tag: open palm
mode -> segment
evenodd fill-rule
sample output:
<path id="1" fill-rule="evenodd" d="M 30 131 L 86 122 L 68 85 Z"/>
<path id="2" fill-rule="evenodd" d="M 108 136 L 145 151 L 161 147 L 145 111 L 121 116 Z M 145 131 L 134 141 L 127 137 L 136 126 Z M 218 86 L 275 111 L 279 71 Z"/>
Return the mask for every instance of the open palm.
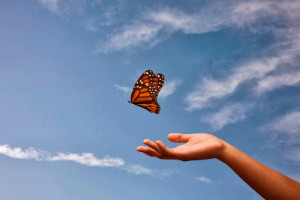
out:
<path id="1" fill-rule="evenodd" d="M 158 158 L 163 159 L 175 159 L 184 161 L 193 160 L 198 160 L 216 158 L 220 157 L 222 153 L 224 146 L 224 141 L 210 134 L 199 133 L 195 134 L 185 134 L 176 133 L 168 135 L 168 139 L 173 142 L 180 143 L 185 143 L 174 148 L 169 148 L 164 145 L 163 142 L 159 141 L 154 142 L 148 139 L 144 139 L 144 144 L 150 147 L 140 146 L 137 149 L 137 151 L 142 152 L 149 156 Z"/>

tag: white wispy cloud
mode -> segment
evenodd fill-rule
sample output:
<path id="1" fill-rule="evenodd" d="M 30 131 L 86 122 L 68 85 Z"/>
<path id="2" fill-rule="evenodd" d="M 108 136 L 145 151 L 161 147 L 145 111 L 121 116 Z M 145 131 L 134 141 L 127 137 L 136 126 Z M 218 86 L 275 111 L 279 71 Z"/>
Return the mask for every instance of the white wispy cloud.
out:
<path id="1" fill-rule="evenodd" d="M 140 46 L 144 44 L 146 44 L 152 46 L 155 44 L 159 41 L 156 37 L 156 36 L 159 32 L 161 30 L 161 26 L 156 24 L 140 23 L 136 23 L 136 24 L 129 26 L 127 26 L 123 27 L 121 33 L 114 34 L 109 40 L 109 41 L 103 44 L 103 43 L 97 47 L 95 53 L 99 53 L 100 52 L 105 53 L 113 51 L 120 50 L 133 46 Z"/>
<path id="2" fill-rule="evenodd" d="M 281 15 L 287 15 L 293 19 L 297 19 L 300 15 L 298 14 L 299 2 L 295 0 L 283 1 L 259 1 L 235 2 L 237 1 L 207 3 L 209 4 L 203 6 L 196 12 L 192 13 L 188 13 L 176 8 L 172 8 L 166 7 L 153 10 L 142 10 L 139 15 L 131 19 L 122 22 L 122 27 L 114 27 L 112 32 L 107 33 L 108 40 L 99 44 L 95 52 L 104 52 L 104 53 L 121 50 L 132 47 L 144 46 L 151 47 L 164 40 L 177 31 L 180 31 L 187 34 L 200 34 L 210 32 L 214 32 L 227 27 L 240 28 L 246 28 L 260 27 L 262 30 L 267 28 L 263 26 L 252 26 L 256 23 L 261 23 L 261 19 L 267 19 L 274 22 L 281 21 Z M 112 26 L 116 21 L 116 14 L 119 13 L 122 6 L 120 2 L 114 5 L 97 0 L 37 0 L 42 6 L 58 16 L 63 16 L 67 18 L 73 16 L 74 23 L 82 25 L 86 30 L 93 31 L 98 30 L 100 26 Z M 96 16 L 90 12 L 94 7 L 101 8 L 101 13 Z"/>
<path id="3" fill-rule="evenodd" d="M 114 158 L 107 156 L 101 159 L 99 159 L 96 157 L 91 153 L 73 154 L 75 153 L 58 153 L 58 155 L 54 156 L 48 158 L 49 161 L 72 161 L 80 164 L 89 166 L 106 167 L 114 167 L 123 166 L 125 163 L 126 162 L 122 159 L 118 158 Z"/>
<path id="4" fill-rule="evenodd" d="M 89 166 L 106 167 L 119 167 L 125 165 L 125 161 L 123 159 L 119 158 L 115 158 L 107 156 L 101 159 L 100 159 L 96 157 L 91 153 L 84 153 L 80 154 L 70 153 L 57 153 L 57 155 L 51 155 L 49 152 L 40 150 L 36 150 L 35 148 L 31 147 L 23 150 L 22 148 L 18 147 L 11 148 L 9 145 L 5 144 L 4 145 L 0 145 L 0 153 L 9 157 L 16 159 L 34 160 L 37 161 L 70 161 Z"/>
<path id="5" fill-rule="evenodd" d="M 74 14 L 81 14 L 84 10 L 87 4 L 87 0 L 38 0 L 38 1 L 42 6 L 46 8 L 53 13 L 61 16 L 67 14 L 65 15 Z"/>
<path id="6" fill-rule="evenodd" d="M 170 81 L 165 82 L 165 84 L 164 85 L 160 92 L 159 97 L 159 98 L 163 99 L 167 98 L 167 97 L 175 92 L 176 88 L 182 81 L 180 80 L 174 80 Z"/>
<path id="7" fill-rule="evenodd" d="M 275 20 L 278 13 L 281 13 L 283 6 L 277 2 L 265 2 L 254 1 L 250 2 L 240 2 L 212 3 L 199 9 L 199 11 L 195 13 L 187 13 L 179 9 L 164 8 L 153 10 L 144 11 L 137 19 L 135 18 L 132 23 L 125 24 L 118 33 L 112 35 L 106 43 L 105 45 L 102 44 L 98 46 L 97 52 L 103 52 L 105 53 L 113 51 L 121 50 L 132 47 L 145 46 L 153 46 L 167 38 L 175 32 L 177 31 L 181 31 L 187 34 L 200 34 L 210 32 L 214 32 L 226 27 L 242 28 L 247 27 L 263 18 L 267 18 Z"/>
<path id="8" fill-rule="evenodd" d="M 300 148 L 295 148 L 285 153 L 285 158 L 287 158 L 287 159 L 292 161 L 298 164 L 300 164 Z"/>
<path id="9" fill-rule="evenodd" d="M 133 89 L 126 86 L 122 86 L 117 84 L 114 86 L 119 90 L 125 93 L 126 94 L 130 94 L 130 93 L 132 90 Z"/>
<path id="10" fill-rule="evenodd" d="M 122 169 L 126 170 L 127 172 L 132 173 L 138 175 L 143 174 L 147 174 L 149 175 L 153 173 L 153 171 L 149 169 L 139 165 L 126 165 L 128 166 L 124 166 Z"/>
<path id="11" fill-rule="evenodd" d="M 264 77 L 268 73 L 274 70 L 277 66 L 279 62 L 283 61 L 279 58 L 274 57 L 274 58 L 265 59 L 252 61 L 240 67 L 235 68 L 229 76 L 223 79 L 219 80 L 214 79 L 210 78 L 204 78 L 200 83 L 196 85 L 195 90 L 188 94 L 185 100 L 188 105 L 186 109 L 190 111 L 196 110 L 211 106 L 213 100 L 222 98 L 227 96 L 235 92 L 238 87 L 243 83 L 250 80 L 255 79 L 260 79 Z"/>
<path id="12" fill-rule="evenodd" d="M 79 154 L 73 153 L 64 153 L 60 152 L 53 155 L 47 151 L 41 150 L 36 149 L 32 147 L 25 149 L 18 147 L 11 147 L 7 144 L 2 144 L 4 145 L 0 145 L 0 154 L 7 156 L 14 159 L 30 160 L 39 161 L 49 162 L 62 161 L 68 161 L 77 163 L 83 165 L 93 167 L 115 167 L 119 169 L 124 170 L 129 173 L 137 175 L 148 175 L 160 177 L 165 177 L 170 175 L 174 173 L 174 171 L 169 169 L 150 169 L 140 165 L 126 164 L 122 158 L 117 158 L 106 156 L 103 158 L 98 158 L 92 153 L 83 153 Z"/>
<path id="13" fill-rule="evenodd" d="M 299 84 L 300 82 L 300 71 L 296 72 L 293 72 L 276 75 L 271 75 L 259 81 L 258 84 L 255 89 L 258 94 L 262 94 L 273 90 L 281 88 L 285 86 L 295 86 Z"/>
<path id="14" fill-rule="evenodd" d="M 126 165 L 120 168 L 130 173 L 138 175 L 149 175 L 154 176 L 160 178 L 164 178 L 173 175 L 175 173 L 177 173 L 177 171 L 173 169 L 150 169 L 140 165 Z"/>
<path id="15" fill-rule="evenodd" d="M 203 122 L 209 123 L 213 130 L 219 130 L 221 129 L 228 124 L 236 123 L 236 122 L 244 120 L 246 117 L 247 112 L 252 106 L 247 104 L 235 103 L 234 104 L 230 104 L 225 106 L 218 111 L 214 113 L 208 115 L 203 118 L 202 119 Z"/>
<path id="16" fill-rule="evenodd" d="M 75 24 L 82 27 L 87 31 L 91 31 L 95 32 L 99 30 L 100 27 L 105 26 L 111 26 L 116 22 L 117 18 L 116 16 L 119 10 L 121 5 L 120 1 L 114 3 L 110 2 L 105 2 L 101 0 L 37 0 L 41 6 L 62 19 L 70 23 Z"/>
<path id="17" fill-rule="evenodd" d="M 299 62 L 300 38 L 299 34 L 300 28 L 300 24 L 295 23 L 300 19 L 299 14 L 292 15 L 289 10 L 289 16 L 285 16 L 285 18 L 288 22 L 286 23 L 287 27 L 283 28 L 274 27 L 270 28 L 278 41 L 273 45 L 269 47 L 261 58 L 253 58 L 243 64 L 236 64 L 236 65 L 227 76 L 220 78 L 214 78 L 204 77 L 195 87 L 193 91 L 189 93 L 185 99 L 187 105 L 186 109 L 190 111 L 199 110 L 210 106 L 215 103 L 215 99 L 221 99 L 230 95 L 237 91 L 240 86 L 250 81 L 253 83 L 250 87 L 255 94 L 258 95 L 286 86 L 293 86 L 299 84 L 299 69 Z M 246 3 L 242 4 L 235 9 L 240 10 L 248 10 L 251 14 L 253 9 L 256 10 L 261 7 L 268 10 L 268 12 L 258 14 L 255 19 L 259 16 L 263 17 L 270 16 L 277 18 L 283 17 L 281 13 L 288 13 L 283 9 L 291 9 L 286 3 L 269 3 L 258 4 L 259 6 Z M 296 4 L 300 7 L 300 1 Z M 275 10 L 271 10 L 273 6 Z"/>
<path id="18" fill-rule="evenodd" d="M 282 142 L 284 142 L 290 144 L 300 143 L 300 111 L 292 111 L 274 120 L 274 121 L 263 127 L 263 130 L 268 131 L 272 131 L 274 138 Z"/>
<path id="19" fill-rule="evenodd" d="M 58 12 L 59 8 L 58 4 L 58 0 L 39 0 L 40 3 L 45 7 L 50 10 L 50 11 L 55 13 Z"/>
<path id="20" fill-rule="evenodd" d="M 206 177 L 202 177 L 204 176 L 200 177 L 196 177 L 196 179 L 202 182 L 210 184 L 214 182 L 210 179 Z"/>

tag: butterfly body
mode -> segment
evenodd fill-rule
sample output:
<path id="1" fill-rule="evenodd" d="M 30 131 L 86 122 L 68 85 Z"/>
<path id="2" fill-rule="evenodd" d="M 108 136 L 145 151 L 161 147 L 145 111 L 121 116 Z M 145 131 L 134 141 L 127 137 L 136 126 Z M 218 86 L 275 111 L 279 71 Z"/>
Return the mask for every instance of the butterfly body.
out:
<path id="1" fill-rule="evenodd" d="M 146 70 L 137 81 L 134 86 L 131 96 L 131 101 L 128 102 L 148 110 L 150 112 L 154 113 L 159 114 L 160 110 L 160 106 L 157 101 L 157 98 L 160 91 L 163 86 L 164 82 L 164 75 L 162 74 L 157 74 L 155 75 L 152 70 Z"/>

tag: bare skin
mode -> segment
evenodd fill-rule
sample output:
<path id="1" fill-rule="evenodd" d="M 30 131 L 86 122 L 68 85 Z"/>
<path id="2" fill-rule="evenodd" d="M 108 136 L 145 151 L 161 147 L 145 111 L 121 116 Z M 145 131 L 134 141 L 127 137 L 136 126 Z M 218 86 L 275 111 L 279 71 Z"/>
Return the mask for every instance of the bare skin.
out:
<path id="1" fill-rule="evenodd" d="M 137 151 L 144 153 L 149 156 L 161 159 L 172 159 L 184 161 L 210 159 L 214 158 L 218 159 L 227 165 L 252 188 L 265 199 L 283 200 L 293 200 L 300 199 L 300 183 L 266 166 L 244 153 L 222 140 L 210 134 L 199 133 L 195 134 L 185 134 L 176 133 L 168 135 L 168 139 L 173 142 L 180 143 L 185 143 L 174 148 L 169 148 L 164 145 L 163 142 L 159 141 L 154 142 L 148 139 L 144 139 L 144 144 L 148 146 L 141 146 L 137 147 Z"/>

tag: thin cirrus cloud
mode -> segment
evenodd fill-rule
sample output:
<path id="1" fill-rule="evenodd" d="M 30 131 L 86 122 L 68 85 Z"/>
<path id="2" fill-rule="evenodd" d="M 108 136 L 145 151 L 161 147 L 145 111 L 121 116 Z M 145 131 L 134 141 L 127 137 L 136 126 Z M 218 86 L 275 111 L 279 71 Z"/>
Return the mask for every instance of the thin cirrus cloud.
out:
<path id="1" fill-rule="evenodd" d="M 103 158 L 99 159 L 92 153 L 84 153 L 80 154 L 72 153 L 58 153 L 54 155 L 46 151 L 41 150 L 37 150 L 32 147 L 25 149 L 18 147 L 11 147 L 7 144 L 3 144 L 5 145 L 0 145 L 0 153 L 11 158 L 16 159 L 28 160 L 53 162 L 58 161 L 68 161 L 77 163 L 83 165 L 93 167 L 115 167 L 122 170 L 125 170 L 126 172 L 138 175 L 144 174 L 145 175 L 155 175 L 157 172 L 142 166 L 138 165 L 126 165 L 124 160 L 120 158 L 115 158 L 107 156 Z M 165 173 L 162 169 L 161 174 Z M 157 171 L 160 172 L 160 170 Z"/>
<path id="2" fill-rule="evenodd" d="M 296 72 L 294 72 L 286 73 L 278 75 L 269 76 L 259 81 L 257 86 L 255 89 L 255 90 L 259 95 L 264 93 L 278 89 L 284 87 L 291 86 L 295 86 L 300 84 L 300 71 Z"/>
<path id="3" fill-rule="evenodd" d="M 196 85 L 194 91 L 190 92 L 185 99 L 187 106 L 186 110 L 192 111 L 197 110 L 203 109 L 203 108 L 211 106 L 213 100 L 222 98 L 227 96 L 235 92 L 239 85 L 247 81 L 254 79 L 260 79 L 264 77 L 268 73 L 274 70 L 277 66 L 280 61 L 280 58 L 270 58 L 268 59 L 260 60 L 256 60 L 246 64 L 245 65 L 234 69 L 230 75 L 224 79 L 219 80 L 208 78 L 204 78 L 200 83 Z"/>
<path id="4" fill-rule="evenodd" d="M 147 175 L 156 176 L 154 177 L 163 178 L 172 175 L 176 173 L 178 173 L 179 172 L 173 169 L 152 169 L 146 168 L 142 166 L 138 165 L 126 165 L 122 167 L 119 168 L 126 171 L 129 173 L 132 173 L 138 175 L 142 174 Z"/>
<path id="5" fill-rule="evenodd" d="M 96 52 L 101 53 L 105 53 L 127 49 L 128 48 L 144 46 L 148 47 L 152 47 L 164 40 L 177 31 L 180 31 L 186 34 L 199 34 L 217 31 L 225 27 L 244 27 L 256 22 L 258 18 L 273 14 L 273 12 L 271 3 L 267 2 L 253 2 L 231 3 L 226 2 L 226 4 L 221 3 L 213 4 L 213 3 L 208 6 L 202 7 L 202 9 L 196 13 L 187 13 L 179 9 L 169 8 L 162 8 L 155 11 L 151 10 L 146 11 L 130 23 L 124 25 L 121 30 L 114 34 L 107 40 L 105 44 L 98 45 Z"/>
<path id="6" fill-rule="evenodd" d="M 99 27 L 104 26 L 109 26 L 115 23 L 116 18 L 115 17 L 120 6 L 120 3 L 116 5 L 107 5 L 101 0 L 89 0 L 91 1 L 83 0 L 37 0 L 42 7 L 48 10 L 52 13 L 74 24 L 82 26 L 86 31 L 91 31 L 95 32 L 98 31 Z M 96 16 L 92 11 L 98 11 Z M 100 15 L 98 9 L 101 9 Z M 106 3 L 109 4 L 109 2 Z"/>
<path id="7" fill-rule="evenodd" d="M 294 162 L 299 165 L 300 165 L 300 148 L 295 148 L 293 149 L 292 149 L 289 151 L 285 153 L 285 158 Z M 298 180 L 300 180 L 299 178 Z"/>
<path id="8" fill-rule="evenodd" d="M 300 2 L 290 1 L 290 4 L 286 2 L 270 2 L 261 4 L 251 3 L 252 4 L 244 3 L 239 5 L 234 9 L 240 11 L 246 16 L 253 16 L 248 19 L 252 24 L 256 21 L 265 21 L 265 23 L 275 23 L 272 18 L 279 19 L 279 18 L 284 19 L 288 22 L 284 28 L 282 28 L 275 26 L 268 26 L 268 30 L 272 32 L 277 40 L 275 44 L 269 47 L 265 55 L 260 58 L 254 58 L 249 60 L 243 64 L 238 64 L 230 73 L 227 77 L 217 78 L 204 77 L 194 88 L 191 92 L 187 94 L 185 101 L 187 105 L 186 110 L 193 111 L 202 109 L 214 105 L 215 100 L 221 99 L 230 95 L 237 91 L 241 85 L 251 81 L 252 85 L 249 86 L 253 91 L 249 91 L 259 96 L 273 90 L 281 88 L 285 86 L 294 86 L 299 84 L 299 71 L 296 69 L 299 68 L 299 61 L 300 39 L 299 34 L 300 24 L 296 22 L 300 20 L 300 16 L 293 7 L 300 8 Z M 255 24 L 255 26 L 248 25 L 249 29 L 255 27 L 257 32 L 258 27 L 266 28 L 264 25 Z M 242 24 L 248 24 L 242 17 L 241 19 Z"/>
<path id="9" fill-rule="evenodd" d="M 214 182 L 210 179 L 206 177 L 202 177 L 204 176 L 200 177 L 196 177 L 195 179 L 200 181 L 204 183 L 211 184 Z"/>
<path id="10" fill-rule="evenodd" d="M 133 173 L 137 175 L 143 174 L 147 174 L 149 175 L 153 173 L 152 170 L 149 169 L 139 165 L 126 165 L 128 166 L 123 166 L 125 167 L 121 168 L 130 173 Z"/>
<path id="11" fill-rule="evenodd" d="M 91 153 L 84 153 L 80 154 L 70 153 L 57 153 L 57 155 L 52 155 L 48 152 L 46 151 L 36 150 L 36 149 L 32 147 L 27 149 L 22 150 L 24 149 L 17 147 L 11 148 L 9 145 L 5 144 L 4 145 L 0 145 L 0 153 L 9 157 L 16 159 L 34 160 L 37 161 L 69 161 L 77 163 L 88 166 L 103 167 L 119 167 L 125 165 L 125 161 L 123 159 L 119 158 L 114 158 L 107 156 L 101 159 L 100 159 L 96 157 Z"/>
<path id="12" fill-rule="evenodd" d="M 202 118 L 202 121 L 208 123 L 209 123 L 212 128 L 212 129 L 216 131 L 221 129 L 228 124 L 231 124 L 244 120 L 248 111 L 252 106 L 250 105 L 238 103 L 234 103 L 225 106 L 218 111 L 214 113 L 210 114 L 204 118 Z"/>
<path id="13" fill-rule="evenodd" d="M 58 0 L 38 0 L 41 5 L 48 9 L 48 10 L 52 12 L 57 13 L 59 12 L 59 9 Z"/>
<path id="14" fill-rule="evenodd" d="M 180 31 L 186 34 L 200 34 L 210 32 L 214 32 L 226 27 L 241 28 L 247 27 L 256 31 L 251 24 L 260 23 L 263 18 L 275 22 L 280 21 L 281 17 L 277 13 L 284 13 L 294 19 L 299 18 L 298 10 L 299 6 L 299 2 L 293 0 L 282 2 L 278 1 L 274 2 L 268 1 L 263 2 L 257 1 L 238 2 L 234 1 L 225 3 L 223 2 L 210 3 L 209 5 L 201 7 L 197 12 L 192 13 L 188 13 L 177 8 L 172 8 L 166 7 L 153 10 L 143 10 L 140 15 L 135 15 L 133 19 L 122 19 L 122 27 L 114 27 L 115 22 L 118 20 L 116 16 L 123 8 L 120 2 L 113 6 L 100 0 L 94 0 L 90 1 L 82 0 L 37 0 L 41 6 L 49 10 L 49 11 L 74 23 L 82 25 L 87 31 L 97 31 L 100 26 L 111 26 L 110 32 L 105 33 L 108 39 L 97 46 L 95 53 L 106 53 L 115 51 L 124 50 L 128 48 L 144 46 L 148 47 L 152 47 L 164 40 L 177 31 Z M 90 9 L 101 9 L 101 15 L 95 15 L 91 14 Z M 262 29 L 268 28 L 263 26 Z M 74 17 L 71 20 L 70 16 Z"/>
<path id="15" fill-rule="evenodd" d="M 174 93 L 177 87 L 182 81 L 180 80 L 171 80 L 166 82 L 161 90 L 158 98 L 164 99 L 168 97 L 169 96 Z"/>
<path id="16" fill-rule="evenodd" d="M 130 93 L 132 89 L 126 86 L 120 86 L 122 85 L 115 84 L 115 87 L 119 90 L 125 93 L 126 94 L 130 94 Z"/>
<path id="17" fill-rule="evenodd" d="M 87 5 L 87 1 L 85 0 L 45 0 L 38 0 L 39 3 L 44 7 L 55 14 L 62 16 L 63 15 L 78 14 L 76 15 L 83 13 L 86 6 Z"/>
<path id="18" fill-rule="evenodd" d="M 262 128 L 263 130 L 268 131 L 272 131 L 273 135 L 273 139 L 274 138 L 279 141 L 282 142 L 289 144 L 300 144 L 300 111 L 293 111 L 279 117 L 273 121 Z"/>

